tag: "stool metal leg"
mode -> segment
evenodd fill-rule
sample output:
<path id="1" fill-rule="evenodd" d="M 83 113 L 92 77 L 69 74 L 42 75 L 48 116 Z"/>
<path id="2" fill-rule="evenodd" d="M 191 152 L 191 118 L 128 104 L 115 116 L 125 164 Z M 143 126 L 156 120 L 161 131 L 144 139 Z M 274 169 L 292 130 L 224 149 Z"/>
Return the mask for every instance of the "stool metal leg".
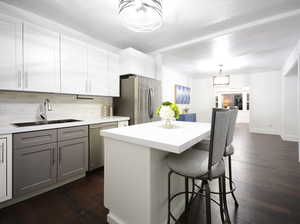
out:
<path id="1" fill-rule="evenodd" d="M 236 207 L 240 206 L 239 205 L 238 201 L 237 200 L 233 191 L 233 187 L 232 180 L 233 182 L 232 177 L 232 165 L 231 156 L 228 157 L 229 173 L 229 181 L 231 193 L 233 198 L 235 202 Z"/>
<path id="2" fill-rule="evenodd" d="M 211 206 L 210 189 L 209 182 L 207 181 L 203 181 L 204 190 L 205 190 L 206 206 L 206 218 L 207 222 L 205 223 L 210 224 L 211 224 Z"/>
<path id="3" fill-rule="evenodd" d="M 189 178 L 187 177 L 185 177 L 185 211 L 189 210 L 188 209 L 189 199 L 189 192 L 188 194 L 189 190 Z"/>
<path id="4" fill-rule="evenodd" d="M 225 194 L 226 190 L 226 180 L 225 173 L 223 177 L 222 175 L 222 181 L 223 189 L 222 194 L 223 198 L 224 210 L 226 217 L 227 224 L 228 223 L 230 224 L 231 223 L 229 214 L 228 210 L 227 201 L 226 192 Z"/>
<path id="5" fill-rule="evenodd" d="M 204 185 L 204 181 L 202 181 L 201 184 L 200 192 L 203 193 Z"/>
<path id="6" fill-rule="evenodd" d="M 171 218 L 170 220 L 171 216 L 170 214 L 171 212 L 171 176 L 173 172 L 171 170 L 168 175 L 168 219 L 167 223 L 170 224 Z"/>
<path id="7" fill-rule="evenodd" d="M 219 193 L 220 207 L 220 214 L 222 222 L 222 223 L 226 222 L 224 220 L 224 209 L 223 194 L 224 194 L 223 189 L 222 183 L 222 179 L 221 176 L 218 180 L 219 185 L 219 189 L 220 195 Z"/>
<path id="8" fill-rule="evenodd" d="M 195 180 L 193 177 L 192 182 L 192 193 L 193 191 L 192 200 L 195 194 L 196 194 L 195 191 Z"/>

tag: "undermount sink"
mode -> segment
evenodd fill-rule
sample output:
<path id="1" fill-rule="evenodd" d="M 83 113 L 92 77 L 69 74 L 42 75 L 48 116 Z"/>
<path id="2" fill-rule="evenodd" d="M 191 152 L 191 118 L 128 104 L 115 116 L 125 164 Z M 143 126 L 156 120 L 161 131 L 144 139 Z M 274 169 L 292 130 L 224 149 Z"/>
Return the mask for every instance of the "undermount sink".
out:
<path id="1" fill-rule="evenodd" d="M 65 119 L 61 120 L 52 120 L 46 121 L 48 120 L 42 121 L 29 122 L 21 123 L 14 123 L 13 125 L 17 126 L 18 127 L 22 127 L 33 126 L 42 125 L 55 124 L 66 123 L 75 122 L 79 122 L 82 120 L 70 119 Z"/>

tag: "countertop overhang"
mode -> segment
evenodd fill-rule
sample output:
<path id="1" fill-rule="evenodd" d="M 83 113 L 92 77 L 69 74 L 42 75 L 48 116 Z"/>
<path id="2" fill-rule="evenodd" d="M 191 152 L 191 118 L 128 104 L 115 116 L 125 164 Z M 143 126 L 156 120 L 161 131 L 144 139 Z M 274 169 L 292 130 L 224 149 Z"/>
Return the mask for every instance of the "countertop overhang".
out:
<path id="1" fill-rule="evenodd" d="M 130 143 L 141 145 L 152 148 L 164 151 L 176 153 L 181 153 L 188 149 L 208 136 L 210 132 L 211 127 L 211 123 L 195 122 L 182 122 L 178 121 L 174 122 L 175 126 L 174 128 L 168 129 L 162 127 L 163 122 L 159 121 L 155 122 L 141 124 L 125 127 L 114 129 L 104 130 L 100 132 L 101 136 L 107 137 L 118 140 Z"/>

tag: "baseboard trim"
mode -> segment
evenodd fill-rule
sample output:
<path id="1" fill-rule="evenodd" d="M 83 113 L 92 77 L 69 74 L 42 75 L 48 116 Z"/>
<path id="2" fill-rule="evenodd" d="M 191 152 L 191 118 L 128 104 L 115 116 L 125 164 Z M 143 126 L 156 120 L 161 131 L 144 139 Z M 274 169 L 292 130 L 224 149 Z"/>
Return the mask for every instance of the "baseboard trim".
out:
<path id="1" fill-rule="evenodd" d="M 110 211 L 108 215 L 107 216 L 107 223 L 112 224 L 127 224 L 124 222 L 120 220 L 122 219 L 120 219 L 116 216 Z"/>
<path id="2" fill-rule="evenodd" d="M 299 138 L 295 135 L 281 135 L 282 140 L 287 141 L 298 142 L 299 140 Z"/>
<path id="3" fill-rule="evenodd" d="M 108 215 L 107 216 L 107 223 L 110 224 L 129 224 L 127 223 L 126 223 L 118 217 L 112 212 L 110 211 Z M 172 211 L 176 218 L 177 217 L 178 217 L 184 212 L 185 204 L 184 200 L 181 200 L 180 203 L 178 203 L 172 210 L 174 211 Z M 163 224 L 167 223 L 167 216 L 165 220 L 165 221 L 160 224 Z M 171 222 L 172 224 L 176 224 L 175 223 L 172 219 Z"/>
<path id="4" fill-rule="evenodd" d="M 21 197 L 17 198 L 14 198 L 8 201 L 1 203 L 0 204 L 0 210 L 6 207 L 11 206 L 17 203 L 27 200 L 31 198 L 47 192 L 53 190 L 57 188 L 75 181 L 85 177 L 86 176 L 85 172 L 84 174 L 79 175 L 64 181 L 60 182 L 57 183 L 51 186 L 37 191 L 33 193 L 30 193 Z"/>
<path id="5" fill-rule="evenodd" d="M 272 129 L 264 129 L 254 128 L 250 128 L 250 132 L 253 133 L 261 134 L 276 135 L 280 135 L 280 131 Z"/>

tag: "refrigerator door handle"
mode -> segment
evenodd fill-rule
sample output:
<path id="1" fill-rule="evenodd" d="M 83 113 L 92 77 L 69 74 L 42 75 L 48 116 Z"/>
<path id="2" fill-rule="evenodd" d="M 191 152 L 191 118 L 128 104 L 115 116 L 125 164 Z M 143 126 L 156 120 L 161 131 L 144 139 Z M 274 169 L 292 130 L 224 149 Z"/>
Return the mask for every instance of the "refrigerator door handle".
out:
<path id="1" fill-rule="evenodd" d="M 154 112 L 152 102 L 153 89 L 151 88 L 149 88 L 148 93 L 148 114 L 150 119 L 152 119 L 154 116 Z"/>

